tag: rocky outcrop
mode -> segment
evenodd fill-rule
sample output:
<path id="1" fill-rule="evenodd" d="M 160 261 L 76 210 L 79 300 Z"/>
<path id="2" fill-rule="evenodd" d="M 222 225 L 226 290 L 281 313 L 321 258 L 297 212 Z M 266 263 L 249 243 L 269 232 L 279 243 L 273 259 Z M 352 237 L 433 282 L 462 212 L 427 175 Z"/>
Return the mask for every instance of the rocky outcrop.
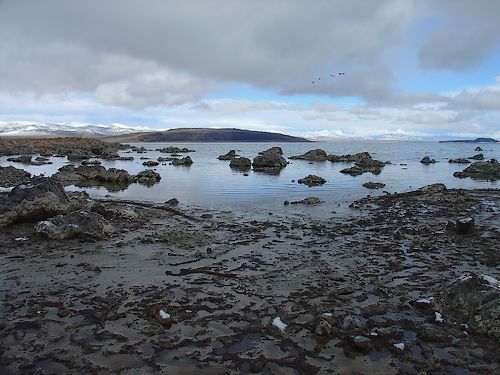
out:
<path id="1" fill-rule="evenodd" d="M 67 212 L 71 207 L 69 199 L 62 185 L 56 179 L 49 177 L 33 177 L 30 181 L 24 184 L 17 185 L 7 194 L 0 199 L 0 212 L 4 212 L 0 219 L 0 227 L 22 222 L 29 222 L 41 220 L 55 216 L 55 215 Z"/>
<path id="2" fill-rule="evenodd" d="M 481 153 L 474 155 L 470 157 L 469 158 L 469 159 L 474 160 L 484 160 L 484 155 Z"/>
<path id="3" fill-rule="evenodd" d="M 195 152 L 195 150 L 190 149 L 186 148 L 182 148 L 171 146 L 160 149 L 156 149 L 156 151 L 160 151 L 159 152 L 172 154 L 175 153 L 184 153 Z"/>
<path id="4" fill-rule="evenodd" d="M 7 158 L 7 161 L 21 163 L 26 164 L 30 164 L 32 161 L 32 157 L 28 155 L 24 155 L 17 157 L 13 157 Z"/>
<path id="5" fill-rule="evenodd" d="M 321 149 L 315 149 L 307 152 L 301 155 L 288 157 L 290 158 L 288 159 L 297 160 L 318 161 L 326 161 L 327 159 L 327 152 Z"/>
<path id="6" fill-rule="evenodd" d="M 238 156 L 235 150 L 230 150 L 229 152 L 223 155 L 218 156 L 217 160 L 231 160 Z"/>
<path id="7" fill-rule="evenodd" d="M 370 154 L 367 152 L 362 152 L 360 153 L 355 154 L 335 155 L 329 155 L 328 154 L 327 159 L 332 162 L 357 162 L 368 158 L 372 158 Z"/>
<path id="8" fill-rule="evenodd" d="M 383 162 L 372 158 L 370 154 L 366 153 L 357 154 L 355 165 L 352 167 L 341 170 L 340 173 L 347 174 L 354 176 L 360 175 L 367 172 L 371 172 L 373 174 L 377 175 L 381 173 L 383 167 L 390 162 Z"/>
<path id="9" fill-rule="evenodd" d="M 193 164 L 193 163 L 192 159 L 188 156 L 185 157 L 180 159 L 175 159 L 172 161 L 172 165 L 179 166 L 189 166 Z"/>
<path id="10" fill-rule="evenodd" d="M 453 321 L 459 324 L 467 324 L 469 328 L 477 332 L 494 338 L 500 340 L 500 282 L 491 276 L 472 273 L 466 273 L 459 278 L 444 286 L 436 293 L 435 298 L 436 305 L 446 320 Z"/>
<path id="11" fill-rule="evenodd" d="M 362 186 L 368 189 L 380 189 L 386 186 L 384 183 L 376 182 L 367 182 L 363 184 L 362 185 Z"/>
<path id="12" fill-rule="evenodd" d="M 471 163 L 470 160 L 463 158 L 458 158 L 456 159 L 449 159 L 448 162 L 451 163 L 465 164 L 469 164 Z"/>
<path id="13" fill-rule="evenodd" d="M 322 185 L 327 182 L 326 181 L 325 179 L 319 176 L 314 175 L 310 175 L 298 180 L 299 185 L 300 184 L 304 184 L 310 186 L 317 186 Z"/>
<path id="14" fill-rule="evenodd" d="M 475 148 L 475 151 L 480 152 L 485 151 L 479 146 Z"/>
<path id="15" fill-rule="evenodd" d="M 229 164 L 231 168 L 243 170 L 247 170 L 251 168 L 251 160 L 247 158 L 243 157 L 236 157 L 231 160 L 230 164 Z"/>
<path id="16" fill-rule="evenodd" d="M 269 172 L 276 172 L 284 168 L 287 164 L 286 160 L 282 157 L 283 153 L 281 147 L 273 147 L 265 151 L 260 152 L 258 156 L 254 158 L 252 163 L 254 170 L 258 171 Z"/>
<path id="17" fill-rule="evenodd" d="M 152 185 L 159 182 L 161 179 L 161 177 L 159 173 L 155 172 L 152 170 L 145 170 L 140 172 L 136 175 L 136 179 L 138 183 L 148 185 Z"/>
<path id="18" fill-rule="evenodd" d="M 296 204 L 313 205 L 317 205 L 322 203 L 324 202 L 320 199 L 316 197 L 308 197 L 301 200 L 300 200 L 289 202 L 289 204 Z M 285 203 L 286 206 L 287 202 L 287 200 Z"/>
<path id="19" fill-rule="evenodd" d="M 419 193 L 428 194 L 438 193 L 442 193 L 446 191 L 448 189 L 447 188 L 444 184 L 440 183 L 436 183 L 434 184 L 426 185 L 419 189 L 418 190 Z"/>
<path id="20" fill-rule="evenodd" d="M 22 183 L 24 183 L 30 180 L 31 174 L 21 169 L 18 169 L 12 166 L 4 167 L 0 167 L 0 187 L 12 187 Z"/>
<path id="21" fill-rule="evenodd" d="M 432 159 L 428 156 L 424 156 L 420 161 L 420 163 L 428 165 L 431 164 L 436 163 L 438 162 L 434 159 Z"/>
<path id="22" fill-rule="evenodd" d="M 456 172 L 452 175 L 459 178 L 465 178 L 469 177 L 473 179 L 495 181 L 500 179 L 500 164 L 497 160 L 493 159 L 487 161 L 475 162 L 466 168 L 461 172 Z"/>
<path id="23" fill-rule="evenodd" d="M 136 181 L 136 177 L 131 175 L 126 171 L 121 169 L 111 168 L 107 169 L 103 166 L 99 165 L 83 165 L 76 167 L 73 165 L 67 165 L 60 168 L 57 173 L 52 176 L 65 185 L 89 186 L 100 185 L 105 186 L 111 190 L 124 188 Z"/>
<path id="24" fill-rule="evenodd" d="M 63 240 L 73 238 L 78 238 L 86 240 L 99 240 L 109 237 L 113 232 L 113 227 L 98 213 L 81 210 L 64 215 L 59 215 L 53 218 L 38 222 L 35 226 L 35 231 L 50 239 L 57 240 Z"/>
<path id="25" fill-rule="evenodd" d="M 154 167 L 159 165 L 159 162 L 150 160 L 150 161 L 143 162 L 142 165 L 148 167 Z"/>

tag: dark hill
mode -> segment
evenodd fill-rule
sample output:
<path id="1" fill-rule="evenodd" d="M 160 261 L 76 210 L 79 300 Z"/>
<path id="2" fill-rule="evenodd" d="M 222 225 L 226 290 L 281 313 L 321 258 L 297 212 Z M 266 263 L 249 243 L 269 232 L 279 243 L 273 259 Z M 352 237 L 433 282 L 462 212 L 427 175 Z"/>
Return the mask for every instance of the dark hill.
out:
<path id="1" fill-rule="evenodd" d="M 440 143 L 495 143 L 499 142 L 499 141 L 492 138 L 477 138 L 473 140 L 454 140 L 440 141 Z"/>
<path id="2" fill-rule="evenodd" d="M 106 137 L 105 139 L 111 141 L 135 143 L 133 142 L 311 142 L 303 138 L 277 133 L 236 129 L 189 128 L 180 128 L 178 129 L 171 129 L 166 131 L 133 133 L 131 134 Z"/>

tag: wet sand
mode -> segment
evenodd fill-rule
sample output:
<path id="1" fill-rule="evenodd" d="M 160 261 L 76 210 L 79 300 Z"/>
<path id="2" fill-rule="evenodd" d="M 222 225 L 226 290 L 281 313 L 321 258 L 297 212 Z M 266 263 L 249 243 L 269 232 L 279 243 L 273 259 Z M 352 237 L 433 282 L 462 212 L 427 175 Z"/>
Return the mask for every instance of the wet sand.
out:
<path id="1" fill-rule="evenodd" d="M 1 320 L 0 325 L 1 351 L 0 374 L 124 373 L 219 374 L 498 374 L 500 351 L 497 339 L 469 329 L 443 316 L 443 321 L 436 320 L 436 305 L 416 302 L 433 296 L 440 287 L 468 271 L 499 278 L 500 190 L 449 190 L 442 192 L 396 194 L 354 202 L 346 218 L 310 219 L 296 214 L 270 215 L 266 220 L 236 215 L 228 211 L 212 211 L 137 202 L 102 201 L 104 215 L 117 231 L 105 240 L 90 242 L 74 239 L 59 241 L 46 239 L 33 232 L 33 224 L 21 224 L 0 229 Z M 448 223 L 466 215 L 475 218 L 476 230 L 469 235 L 458 235 Z M 271 324 L 277 316 L 288 326 L 282 331 Z M 324 322 L 331 324 L 324 333 Z M 164 319 L 160 311 L 171 316 Z"/>

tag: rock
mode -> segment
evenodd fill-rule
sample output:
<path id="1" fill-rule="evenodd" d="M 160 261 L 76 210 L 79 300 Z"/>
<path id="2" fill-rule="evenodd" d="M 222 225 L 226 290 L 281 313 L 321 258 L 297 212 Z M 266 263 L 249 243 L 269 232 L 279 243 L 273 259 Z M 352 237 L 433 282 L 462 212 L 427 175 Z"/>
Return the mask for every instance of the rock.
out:
<path id="1" fill-rule="evenodd" d="M 363 352 L 369 351 L 373 347 L 373 343 L 372 340 L 367 337 L 363 336 L 355 336 L 350 338 L 350 343 L 354 348 L 359 350 Z"/>
<path id="2" fill-rule="evenodd" d="M 88 165 L 101 165 L 101 162 L 97 160 L 93 160 L 91 161 L 87 160 L 83 160 L 81 163 L 81 165 L 87 166 Z"/>
<path id="3" fill-rule="evenodd" d="M 469 177 L 474 179 L 495 181 L 500 179 L 500 163 L 494 159 L 484 162 L 475 162 L 466 168 L 461 172 L 456 172 L 452 175 L 459 178 L 464 178 Z"/>
<path id="4" fill-rule="evenodd" d="M 476 160 L 484 160 L 484 155 L 482 153 L 478 153 L 480 154 L 477 154 L 473 156 L 469 157 L 469 159 Z"/>
<path id="5" fill-rule="evenodd" d="M 308 197 L 301 200 L 289 202 L 292 204 L 300 204 L 311 205 L 315 205 L 323 203 L 323 201 L 316 197 Z"/>
<path id="6" fill-rule="evenodd" d="M 174 157 L 158 157 L 157 161 L 160 162 L 170 162 L 174 160 L 176 160 L 176 158 Z"/>
<path id="7" fill-rule="evenodd" d="M 323 319 L 321 319 L 317 325 L 316 328 L 315 333 L 320 336 L 329 336 L 331 333 L 333 329 L 333 327 L 330 323 Z"/>
<path id="8" fill-rule="evenodd" d="M 0 227 L 22 222 L 31 222 L 45 219 L 68 211 L 71 206 L 67 195 L 63 187 L 57 180 L 50 177 L 33 177 L 30 181 L 24 184 L 17 185 L 5 196 L 5 200 L 0 201 L 0 212 L 5 212 L 0 218 Z"/>
<path id="9" fill-rule="evenodd" d="M 342 328 L 346 330 L 355 330 L 364 328 L 366 324 L 366 320 L 361 316 L 355 315 L 348 315 L 346 316 L 345 316 L 342 322 Z"/>
<path id="10" fill-rule="evenodd" d="M 372 158 L 370 154 L 367 152 L 361 152 L 363 153 L 358 153 L 353 155 L 349 154 L 343 155 L 337 156 L 339 155 L 329 155 L 328 154 L 327 159 L 332 162 L 357 162 L 368 158 Z"/>
<path id="11" fill-rule="evenodd" d="M 177 206 L 179 204 L 179 200 L 177 198 L 173 198 L 165 202 L 165 205 L 172 206 Z"/>
<path id="12" fill-rule="evenodd" d="M 172 161 L 172 165 L 178 166 L 180 165 L 189 166 L 193 164 L 193 163 L 192 159 L 188 156 L 185 157 L 180 159 L 175 159 Z"/>
<path id="13" fill-rule="evenodd" d="M 146 153 L 148 151 L 145 147 L 141 146 L 142 147 L 132 146 L 131 149 L 133 152 L 140 153 Z"/>
<path id="14" fill-rule="evenodd" d="M 142 165 L 145 166 L 150 167 L 154 167 L 159 165 L 159 162 L 150 160 L 150 161 L 143 162 Z"/>
<path id="15" fill-rule="evenodd" d="M 252 163 L 254 170 L 259 171 L 268 171 L 272 172 L 274 171 L 278 171 L 285 167 L 287 164 L 286 160 L 282 156 L 283 153 L 281 147 L 273 147 L 265 151 L 260 152 L 258 156 L 254 158 Z"/>
<path id="16" fill-rule="evenodd" d="M 126 171 L 121 169 L 111 168 L 107 169 L 100 165 L 83 165 L 76 167 L 73 165 L 67 165 L 60 168 L 57 173 L 52 176 L 65 185 L 89 186 L 102 185 L 112 190 L 126 187 L 132 183 L 136 182 L 136 177 L 131 175 Z"/>
<path id="17" fill-rule="evenodd" d="M 16 168 L 12 166 L 4 167 L 0 167 L 0 187 L 12 187 L 30 180 L 31 174 L 21 169 Z"/>
<path id="18" fill-rule="evenodd" d="M 160 151 L 159 152 L 172 154 L 177 153 L 184 153 L 195 152 L 195 150 L 193 150 L 186 148 L 182 148 L 171 146 L 161 149 L 156 149 L 156 151 Z"/>
<path id="19" fill-rule="evenodd" d="M 494 338 L 500 340 L 500 282 L 491 276 L 472 273 L 466 273 L 457 279 L 439 289 L 435 296 L 435 302 L 441 313 L 446 317 L 447 321 L 454 321 L 460 324 L 467 324 L 469 328 L 477 332 Z"/>
<path id="20" fill-rule="evenodd" d="M 81 210 L 64 215 L 59 215 L 54 218 L 38 222 L 35 226 L 36 232 L 45 236 L 50 239 L 57 240 L 62 240 L 76 237 L 87 240 L 98 240 L 106 238 L 113 233 L 113 227 L 100 215 L 94 212 L 90 212 Z"/>
<path id="21" fill-rule="evenodd" d="M 145 170 L 140 172 L 136 175 L 136 179 L 138 183 L 142 184 L 151 185 L 156 183 L 160 181 L 161 177 L 159 173 L 155 172 L 152 170 Z"/>
<path id="22" fill-rule="evenodd" d="M 310 186 L 317 186 L 326 183 L 326 181 L 324 178 L 314 175 L 310 175 L 298 180 L 299 185 L 300 184 L 304 184 Z"/>
<path id="23" fill-rule="evenodd" d="M 485 151 L 479 146 L 475 148 L 475 151 L 482 152 L 480 151 Z"/>
<path id="24" fill-rule="evenodd" d="M 7 158 L 7 161 L 14 162 L 22 163 L 26 164 L 30 164 L 32 161 L 32 157 L 28 155 L 23 155 L 23 156 Z"/>
<path id="25" fill-rule="evenodd" d="M 465 217 L 467 218 L 462 218 L 457 220 L 455 224 L 455 230 L 457 234 L 460 234 L 465 235 L 473 233 L 475 225 L 475 220 L 471 217 Z"/>
<path id="26" fill-rule="evenodd" d="M 49 158 L 43 156 L 39 156 L 35 158 L 35 161 L 44 162 L 50 161 L 49 160 Z"/>
<path id="27" fill-rule="evenodd" d="M 386 164 L 391 162 L 384 162 L 377 160 L 373 159 L 369 153 L 365 152 L 366 153 L 360 153 L 353 156 L 349 155 L 342 157 L 351 157 L 356 160 L 353 167 L 342 169 L 344 170 L 339 171 L 344 174 L 349 174 L 353 176 L 360 175 L 364 173 L 369 172 L 376 175 L 380 174 L 382 169 Z"/>
<path id="28" fill-rule="evenodd" d="M 449 159 L 448 162 L 451 163 L 468 164 L 472 163 L 470 161 L 470 160 L 463 158 L 458 158 L 456 159 Z"/>
<path id="29" fill-rule="evenodd" d="M 218 159 L 221 160 L 231 160 L 238 156 L 235 150 L 230 150 L 229 152 L 223 155 L 218 156 Z"/>
<path id="30" fill-rule="evenodd" d="M 284 206 L 288 206 L 290 203 L 291 202 L 287 200 L 286 199 L 283 203 Z"/>
<path id="31" fill-rule="evenodd" d="M 374 182 L 367 182 L 363 184 L 362 185 L 362 186 L 368 189 L 378 189 L 386 187 L 384 183 Z"/>
<path id="32" fill-rule="evenodd" d="M 232 159 L 229 165 L 230 165 L 230 167 L 235 169 L 246 170 L 251 168 L 251 160 L 247 158 L 243 157 L 236 157 Z"/>
<path id="33" fill-rule="evenodd" d="M 423 164 L 427 164 L 426 165 L 434 163 L 438 163 L 437 162 L 435 159 L 431 159 L 429 156 L 425 156 L 419 161 Z"/>
<path id="34" fill-rule="evenodd" d="M 327 159 L 327 154 L 324 150 L 320 149 L 315 149 L 307 152 L 301 155 L 296 156 L 292 156 L 288 159 L 298 160 L 317 161 L 326 161 Z"/>
<path id="35" fill-rule="evenodd" d="M 67 155 L 68 160 L 71 161 L 79 161 L 91 158 L 92 156 L 91 154 L 86 152 L 81 152 L 73 151 L 68 154 Z"/>
<path id="36" fill-rule="evenodd" d="M 427 185 L 419 189 L 417 189 L 421 192 L 426 194 L 431 193 L 441 193 L 447 190 L 446 186 L 444 184 L 440 183 L 437 183 L 433 184 Z"/>

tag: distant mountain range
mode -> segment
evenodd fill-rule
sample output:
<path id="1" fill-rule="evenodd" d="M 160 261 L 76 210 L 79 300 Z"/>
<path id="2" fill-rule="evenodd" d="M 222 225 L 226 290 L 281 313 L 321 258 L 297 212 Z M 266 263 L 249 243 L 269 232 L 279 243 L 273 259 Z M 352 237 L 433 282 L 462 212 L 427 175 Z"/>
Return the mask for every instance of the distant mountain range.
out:
<path id="1" fill-rule="evenodd" d="M 269 132 L 245 130 L 232 128 L 231 129 L 203 128 L 180 128 L 164 131 L 144 132 L 107 137 L 108 140 L 131 143 L 138 142 L 311 142 L 304 138 L 296 137 L 279 133 L 273 133 Z"/>
<path id="2" fill-rule="evenodd" d="M 475 138 L 477 139 L 469 140 L 444 140 L 438 142 L 442 143 L 498 143 L 499 141 L 492 138 Z"/>

